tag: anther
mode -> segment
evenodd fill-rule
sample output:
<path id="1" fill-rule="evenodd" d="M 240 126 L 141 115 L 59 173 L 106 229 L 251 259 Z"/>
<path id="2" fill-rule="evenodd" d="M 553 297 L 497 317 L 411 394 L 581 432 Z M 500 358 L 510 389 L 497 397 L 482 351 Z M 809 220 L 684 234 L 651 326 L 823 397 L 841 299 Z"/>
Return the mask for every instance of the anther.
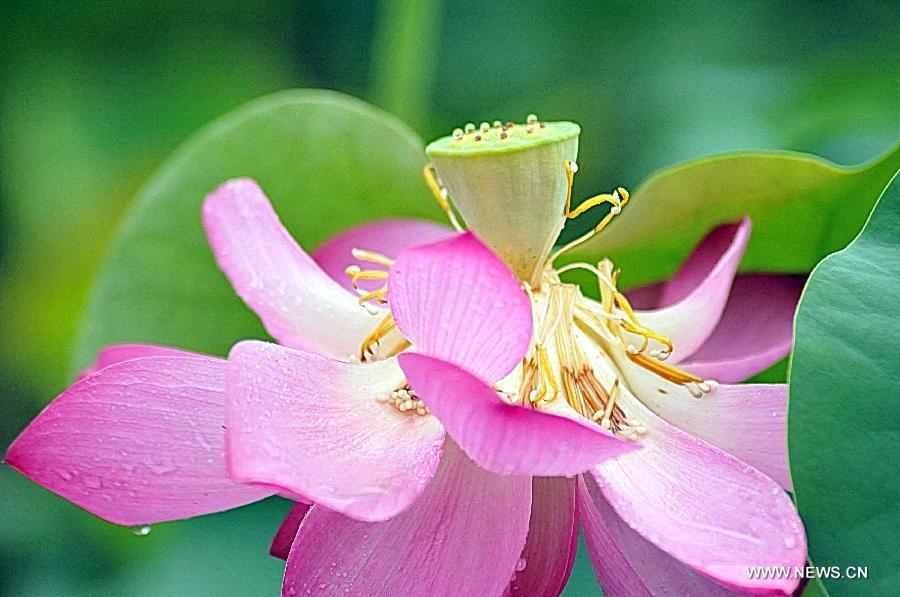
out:
<path id="1" fill-rule="evenodd" d="M 477 142 L 481 141 L 482 138 L 481 135 L 476 135 L 474 138 L 475 141 Z"/>

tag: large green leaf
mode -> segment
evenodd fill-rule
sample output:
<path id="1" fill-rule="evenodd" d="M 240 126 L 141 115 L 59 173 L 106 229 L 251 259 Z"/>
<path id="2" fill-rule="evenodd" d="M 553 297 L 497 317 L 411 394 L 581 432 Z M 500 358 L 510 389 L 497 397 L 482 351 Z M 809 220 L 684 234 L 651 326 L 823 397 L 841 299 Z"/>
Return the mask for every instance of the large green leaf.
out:
<path id="1" fill-rule="evenodd" d="M 826 258 L 814 270 L 801 299 L 795 323 L 795 343 L 790 372 L 789 448 L 797 503 L 808 532 L 811 559 L 819 566 L 868 566 L 868 580 L 821 579 L 830 593 L 837 595 L 900 595 L 900 468 L 896 462 L 900 446 L 900 276 L 900 176 L 896 176 L 875 207 L 862 232 L 847 248 Z"/>
<path id="2" fill-rule="evenodd" d="M 860 167 L 842 167 L 813 156 L 787 152 L 729 154 L 700 159 L 660 171 L 638 186 L 629 205 L 604 232 L 573 252 L 572 258 L 593 260 L 608 255 L 623 271 L 623 283 L 630 285 L 660 280 L 672 272 L 701 237 L 716 225 L 750 215 L 755 227 L 741 267 L 745 270 L 788 272 L 808 272 L 824 256 L 845 246 L 862 226 L 877 196 L 900 165 L 900 144 L 880 158 Z"/>
<path id="3" fill-rule="evenodd" d="M 226 179 L 245 175 L 258 180 L 291 232 L 308 248 L 346 227 L 371 219 L 401 216 L 437 217 L 441 214 L 420 178 L 425 157 L 421 141 L 399 121 L 358 100 L 329 91 L 292 90 L 265 97 L 230 113 L 197 134 L 168 160 L 137 198 L 118 235 L 97 280 L 75 356 L 76 366 L 88 364 L 98 348 L 110 343 L 136 341 L 161 343 L 223 355 L 237 339 L 265 336 L 256 316 L 245 308 L 216 267 L 200 224 L 200 205 L 205 195 Z"/>

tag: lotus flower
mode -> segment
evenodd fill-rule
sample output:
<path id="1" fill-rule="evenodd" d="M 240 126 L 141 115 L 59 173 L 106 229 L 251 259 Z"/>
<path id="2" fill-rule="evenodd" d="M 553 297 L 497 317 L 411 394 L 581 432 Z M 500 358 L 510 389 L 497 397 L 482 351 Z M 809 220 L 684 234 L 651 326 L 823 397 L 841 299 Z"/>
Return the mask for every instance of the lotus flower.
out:
<path id="1" fill-rule="evenodd" d="M 103 518 L 120 524 L 139 525 L 224 510 L 278 493 L 298 500 L 273 541 L 272 553 L 287 557 L 284 593 L 556 595 L 569 577 L 580 519 L 599 580 L 610 595 L 660 592 L 788 594 L 797 586 L 793 579 L 750 579 L 748 566 L 801 566 L 806 559 L 803 528 L 786 492 L 785 387 L 715 383 L 738 381 L 785 356 L 790 344 L 790 319 L 799 288 L 795 279 L 739 277 L 728 292 L 751 228 L 748 220 L 713 231 L 669 283 L 633 294 L 634 306 L 617 288 L 618 274 L 608 261 L 555 267 L 549 252 L 564 221 L 603 201 L 614 205 L 599 229 L 629 200 L 623 189 L 591 200 L 573 211 L 570 204 L 577 126 L 536 122 L 461 132 L 428 147 L 434 163 L 425 176 L 457 228 L 449 196 L 473 233 L 457 233 L 428 223 L 396 221 L 356 228 L 327 244 L 315 255 L 323 270 L 294 243 L 253 181 L 229 181 L 206 199 L 203 218 L 217 262 L 278 343 L 239 342 L 225 360 L 162 347 L 131 345 L 104 349 L 90 371 L 46 408 L 10 447 L 5 460 L 37 482 Z M 559 277 L 574 266 L 590 269 L 598 280 L 600 300 L 594 301 Z M 377 268 L 348 267 L 348 254 Z"/>

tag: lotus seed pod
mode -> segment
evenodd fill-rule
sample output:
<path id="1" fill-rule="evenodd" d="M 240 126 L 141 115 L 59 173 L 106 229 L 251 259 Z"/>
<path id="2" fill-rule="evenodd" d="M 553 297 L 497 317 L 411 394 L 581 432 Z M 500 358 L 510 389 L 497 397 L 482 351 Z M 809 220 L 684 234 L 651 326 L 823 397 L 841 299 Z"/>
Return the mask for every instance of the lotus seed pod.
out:
<path id="1" fill-rule="evenodd" d="M 468 227 L 498 254 L 521 280 L 537 285 L 541 274 L 540 268 L 562 229 L 568 186 L 565 161 L 576 162 L 580 126 L 570 122 L 547 122 L 540 126 L 509 123 L 499 129 L 490 129 L 487 134 L 443 137 L 429 144 L 426 151 L 433 163 L 439 178 Z"/>

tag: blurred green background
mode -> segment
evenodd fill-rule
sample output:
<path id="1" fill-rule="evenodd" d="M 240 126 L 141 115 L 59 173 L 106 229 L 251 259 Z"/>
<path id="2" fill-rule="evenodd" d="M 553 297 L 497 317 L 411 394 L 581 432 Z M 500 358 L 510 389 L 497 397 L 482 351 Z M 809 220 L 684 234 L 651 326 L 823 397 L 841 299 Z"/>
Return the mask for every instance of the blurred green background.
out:
<path id="1" fill-rule="evenodd" d="M 253 97 L 287 87 L 327 87 L 359 96 L 397 114 L 429 140 L 469 121 L 522 119 L 531 111 L 544 118 L 577 120 L 583 129 L 576 197 L 620 184 L 631 187 L 656 168 L 701 155 L 728 150 L 778 148 L 812 152 L 841 163 L 863 162 L 891 146 L 900 131 L 900 7 L 897 2 L 688 2 L 667 6 L 657 3 L 426 1 L 336 2 L 20 2 L 0 2 L 0 342 L 0 450 L 68 383 L 70 350 L 96 266 L 129 201 L 166 155 L 200 125 Z M 288 504 L 277 499 L 229 513 L 157 527 L 145 538 L 93 518 L 0 466 L 0 595 L 233 595 L 277 593 L 282 564 L 265 553 L 270 538 Z M 568 593 L 578 595 L 596 591 L 589 567 L 577 566 Z"/>

